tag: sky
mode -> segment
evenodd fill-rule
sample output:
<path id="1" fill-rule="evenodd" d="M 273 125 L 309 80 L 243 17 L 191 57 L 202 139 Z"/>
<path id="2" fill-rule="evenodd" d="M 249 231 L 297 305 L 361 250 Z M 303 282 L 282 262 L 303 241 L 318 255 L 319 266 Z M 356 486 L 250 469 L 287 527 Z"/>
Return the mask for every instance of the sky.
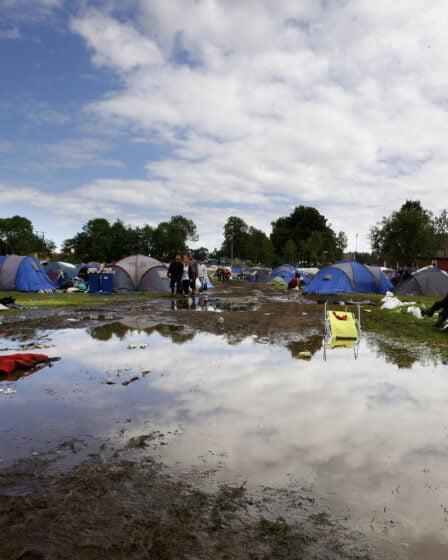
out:
<path id="1" fill-rule="evenodd" d="M 89 220 L 100 217 L 134 227 L 157 224 L 179 214 L 195 221 L 199 236 L 196 246 L 221 247 L 226 219 L 234 215 L 269 235 L 272 221 L 291 214 L 297 205 L 316 207 L 336 233 L 343 230 L 348 236 L 348 250 L 370 251 L 369 229 L 399 209 L 406 200 L 420 200 L 423 208 L 439 215 L 444 210 L 448 167 L 448 6 L 445 0 L 269 0 L 0 0 L 0 219 L 19 214 L 31 220 L 36 231 L 60 247 L 65 240 L 76 235 Z"/>

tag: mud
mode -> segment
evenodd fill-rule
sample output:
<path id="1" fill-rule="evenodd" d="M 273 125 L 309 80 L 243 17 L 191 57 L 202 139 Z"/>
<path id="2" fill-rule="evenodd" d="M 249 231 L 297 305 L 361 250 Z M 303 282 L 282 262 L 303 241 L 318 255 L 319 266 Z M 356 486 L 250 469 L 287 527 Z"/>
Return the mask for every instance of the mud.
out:
<path id="1" fill-rule="evenodd" d="M 241 337 L 254 336 L 276 342 L 285 337 L 307 335 L 311 332 L 321 333 L 323 326 L 323 306 L 318 304 L 316 297 L 305 297 L 298 291 L 285 291 L 272 289 L 265 285 L 240 282 L 221 283 L 214 289 L 196 299 L 179 297 L 172 298 L 164 295 L 159 298 L 144 300 L 136 300 L 129 296 L 123 296 L 123 301 L 110 304 L 106 295 L 103 303 L 59 310 L 26 309 L 16 310 L 2 315 L 2 330 L 22 334 L 27 338 L 32 337 L 35 331 L 47 329 L 68 328 L 83 328 L 123 320 L 132 321 L 138 327 L 140 321 L 148 327 L 160 324 L 174 324 L 181 325 L 186 329 L 199 330 L 231 337 Z"/>
<path id="2" fill-rule="evenodd" d="M 290 559 L 323 560 L 400 558 L 396 550 L 391 556 L 384 549 L 372 551 L 364 536 L 349 531 L 317 498 L 309 488 L 255 488 L 240 482 L 230 485 L 218 485 L 207 470 L 178 474 L 157 461 L 155 449 L 162 442 L 159 434 L 150 433 L 130 440 L 120 449 L 108 449 L 106 441 L 101 450 L 67 466 L 63 456 L 76 453 L 82 442 L 67 440 L 55 452 L 21 460 L 0 471 L 0 558 L 11 560 L 65 559 L 100 560 L 145 559 L 168 560 L 228 559 L 245 560 Z M 39 339 L 39 334 L 47 329 L 68 328 L 90 328 L 99 330 L 118 322 L 125 328 L 149 329 L 169 324 L 172 336 L 186 337 L 198 330 L 224 335 L 230 342 L 251 336 L 269 343 L 284 344 L 299 352 L 301 340 L 311 340 L 323 330 L 323 308 L 314 300 L 305 300 L 299 292 L 285 292 L 243 283 L 219 285 L 197 304 L 184 298 L 162 298 L 137 301 L 124 297 L 122 302 L 110 306 L 106 297 L 103 304 L 55 312 L 25 309 L 2 316 L 2 332 L 25 345 Z M 203 301 L 216 300 L 207 312 Z"/>
<path id="3" fill-rule="evenodd" d="M 257 495 L 249 493 L 243 484 L 203 489 L 208 473 L 197 473 L 186 478 L 175 477 L 163 466 L 150 457 L 129 456 L 130 450 L 144 448 L 152 437 L 149 433 L 146 438 L 130 441 L 127 446 L 108 457 L 96 454 L 65 473 L 56 471 L 58 459 L 42 458 L 20 461 L 11 469 L 0 474 L 0 557 L 11 560 L 64 559 L 98 560 L 147 559 L 167 560 L 178 559 L 245 559 L 313 560 L 372 559 L 376 557 L 360 535 L 351 534 L 316 504 L 316 499 L 304 490 L 261 488 Z M 282 515 L 275 513 L 281 509 Z"/>

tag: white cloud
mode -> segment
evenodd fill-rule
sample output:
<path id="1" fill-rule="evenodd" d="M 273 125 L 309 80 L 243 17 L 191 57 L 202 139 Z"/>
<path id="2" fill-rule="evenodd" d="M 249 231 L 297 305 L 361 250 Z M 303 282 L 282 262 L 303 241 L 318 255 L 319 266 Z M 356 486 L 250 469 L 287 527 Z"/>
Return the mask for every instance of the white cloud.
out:
<path id="1" fill-rule="evenodd" d="M 96 65 L 110 65 L 124 71 L 128 71 L 136 67 L 145 66 L 162 62 L 162 58 L 158 48 L 154 42 L 140 34 L 132 25 L 119 22 L 93 9 L 88 11 L 86 16 L 72 21 L 72 30 L 81 35 L 87 40 L 88 45 L 93 51 L 93 60 Z"/>
<path id="2" fill-rule="evenodd" d="M 0 39 L 17 39 L 21 38 L 21 34 L 17 27 L 12 28 L 4 30 L 0 30 Z"/>
<path id="3" fill-rule="evenodd" d="M 352 244 L 356 233 L 368 250 L 368 228 L 410 199 L 421 199 L 423 207 L 438 213 L 445 189 L 448 146 L 448 75 L 446 71 L 448 47 L 444 25 L 448 15 L 448 6 L 441 0 L 427 4 L 422 0 L 321 2 L 309 1 L 229 0 L 135 0 L 133 13 L 123 11 L 122 2 L 99 2 L 71 19 L 71 30 L 83 38 L 89 48 L 93 64 L 112 70 L 120 80 L 120 86 L 85 105 L 84 117 L 95 123 L 92 129 L 131 138 L 129 144 L 140 148 L 155 141 L 169 145 L 172 150 L 146 161 L 147 177 L 131 179 L 93 177 L 70 194 L 77 200 L 83 198 L 97 210 L 120 212 L 134 221 L 145 215 L 148 221 L 176 213 L 188 215 L 200 225 L 200 244 L 220 245 L 223 224 L 229 215 L 237 215 L 269 233 L 271 220 L 290 213 L 299 203 L 318 208 L 337 231 L 346 231 Z M 57 143 L 52 164 L 82 165 L 108 149 L 73 146 L 68 140 Z M 40 118 L 58 122 L 59 114 L 50 112 Z M 58 7 L 57 0 L 39 3 L 40 7 Z"/>

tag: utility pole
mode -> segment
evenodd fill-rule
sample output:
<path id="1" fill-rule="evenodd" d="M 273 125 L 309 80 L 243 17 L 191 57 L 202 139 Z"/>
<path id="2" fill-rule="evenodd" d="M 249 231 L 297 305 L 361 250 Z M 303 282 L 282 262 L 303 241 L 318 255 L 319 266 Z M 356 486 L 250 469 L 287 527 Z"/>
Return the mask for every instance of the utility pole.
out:
<path id="1" fill-rule="evenodd" d="M 357 246 L 358 232 L 355 236 L 355 254 L 354 259 L 356 262 L 357 256 Z"/>

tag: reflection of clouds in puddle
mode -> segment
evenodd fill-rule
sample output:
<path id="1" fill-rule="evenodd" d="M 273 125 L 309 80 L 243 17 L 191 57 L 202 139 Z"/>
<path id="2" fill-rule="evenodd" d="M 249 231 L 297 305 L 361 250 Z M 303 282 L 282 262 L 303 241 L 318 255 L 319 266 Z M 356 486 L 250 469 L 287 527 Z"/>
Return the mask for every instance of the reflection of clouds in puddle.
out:
<path id="1" fill-rule="evenodd" d="M 182 424 L 186 429 L 176 444 L 163 448 L 163 457 L 170 463 L 198 464 L 200 454 L 211 453 L 218 457 L 226 456 L 222 476 L 234 481 L 236 473 L 247 474 L 255 482 L 270 484 L 284 483 L 287 474 L 316 483 L 323 493 L 332 493 L 351 507 L 365 510 L 362 524 L 372 512 L 388 510 L 399 522 L 416 531 L 425 527 L 442 528 L 444 516 L 440 503 L 448 503 L 446 445 L 448 432 L 443 420 L 447 406 L 446 368 L 416 364 L 404 374 L 398 367 L 385 361 L 362 340 L 357 360 L 349 349 L 328 352 L 325 362 L 319 349 L 310 362 L 294 359 L 286 348 L 255 343 L 251 337 L 232 347 L 218 336 L 198 334 L 186 344 L 176 345 L 164 336 L 129 330 L 120 339 L 98 340 L 79 330 L 54 332 L 55 352 L 62 357 L 47 377 L 25 380 L 8 404 L 7 414 L 19 413 L 22 406 L 29 409 L 27 417 L 15 426 L 17 436 L 31 421 L 48 425 L 52 416 L 59 418 L 55 433 L 80 425 L 114 439 L 125 418 L 131 417 L 133 422 L 126 426 L 129 437 L 140 434 L 145 426 L 167 432 Z M 141 371 L 150 370 L 149 374 L 126 387 L 104 385 L 105 378 L 127 368 L 138 376 Z M 149 343 L 146 349 L 127 349 L 132 343 Z M 44 392 L 48 386 L 56 391 L 52 396 Z"/>
<path id="2" fill-rule="evenodd" d="M 407 391 L 402 388 L 392 384 L 388 383 L 379 383 L 376 389 L 376 394 L 369 395 L 368 399 L 377 403 L 387 405 L 396 404 L 400 402 L 407 402 L 410 404 L 418 405 L 418 400 L 410 395 L 409 391 Z"/>

